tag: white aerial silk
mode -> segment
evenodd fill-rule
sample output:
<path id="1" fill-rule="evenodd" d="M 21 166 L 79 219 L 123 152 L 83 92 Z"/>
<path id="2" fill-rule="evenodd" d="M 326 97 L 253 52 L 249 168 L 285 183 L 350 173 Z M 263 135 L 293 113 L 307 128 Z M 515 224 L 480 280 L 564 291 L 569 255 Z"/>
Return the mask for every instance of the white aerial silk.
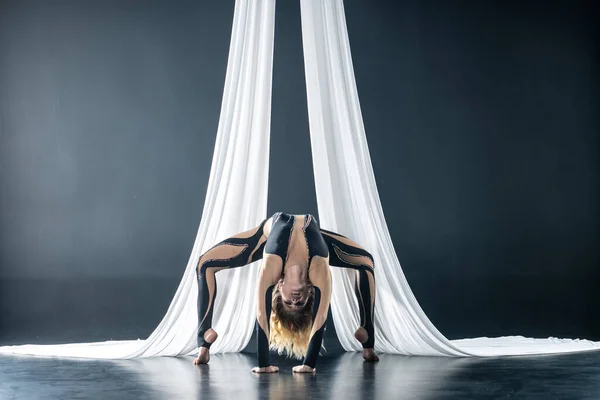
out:
<path id="1" fill-rule="evenodd" d="M 381 352 L 412 355 L 485 356 L 560 353 L 600 349 L 600 343 L 583 340 L 555 339 L 533 339 L 520 337 L 484 338 L 449 341 L 430 322 L 418 304 L 404 276 L 388 232 L 372 169 L 355 82 L 342 0 L 300 0 L 311 140 L 320 223 L 322 227 L 348 236 L 369 250 L 374 255 L 377 287 L 375 315 L 376 349 Z M 0 354 L 27 354 L 70 357 L 118 359 L 191 354 L 196 348 L 197 311 L 196 306 L 197 289 L 195 268 L 203 251 L 224 238 L 256 226 L 266 217 L 275 5 L 275 0 L 236 0 L 230 49 L 219 125 L 204 208 L 196 240 L 180 286 L 162 322 L 147 340 L 54 345 L 0 346 Z M 215 303 L 213 326 L 220 336 L 210 349 L 212 353 L 241 351 L 250 339 L 254 324 L 257 265 L 221 272 L 217 275 L 218 293 Z M 352 336 L 359 323 L 358 308 L 353 289 L 351 273 L 335 268 L 332 272 L 333 287 L 332 314 L 339 340 L 346 351 L 359 350 L 360 346 Z"/>
<path id="2" fill-rule="evenodd" d="M 490 338 L 449 341 L 434 327 L 420 307 L 412 292 L 402 271 L 388 231 L 378 193 L 367 144 L 354 75 L 344 11 L 343 0 L 300 0 L 301 7 L 303 43 L 313 164 L 320 224 L 323 228 L 348 236 L 372 253 L 375 261 L 376 288 L 375 327 L 375 348 L 381 352 L 417 355 L 478 356 L 556 353 L 600 349 L 600 344 L 584 340 L 552 339 L 532 339 L 520 337 Z M 360 345 L 352 335 L 359 323 L 358 306 L 354 297 L 353 272 L 332 268 L 333 291 L 331 309 L 338 337 L 343 347 L 349 351 L 360 349 Z"/>

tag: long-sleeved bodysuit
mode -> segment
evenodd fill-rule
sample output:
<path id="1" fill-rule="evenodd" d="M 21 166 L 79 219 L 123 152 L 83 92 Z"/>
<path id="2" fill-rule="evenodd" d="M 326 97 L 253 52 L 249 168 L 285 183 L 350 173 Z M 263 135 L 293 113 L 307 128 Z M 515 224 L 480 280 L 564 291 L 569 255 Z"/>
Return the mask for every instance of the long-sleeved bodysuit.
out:
<path id="1" fill-rule="evenodd" d="M 259 226 L 251 230 L 237 234 L 215 245 L 201 256 L 197 269 L 199 290 L 198 299 L 199 324 L 198 329 L 198 346 L 210 348 L 211 343 L 206 342 L 205 335 L 206 331 L 211 328 L 214 300 L 217 293 L 215 273 L 223 269 L 240 267 L 261 259 L 266 254 L 278 255 L 283 262 L 282 271 L 288 264 L 308 265 L 309 272 L 315 256 L 329 258 L 329 265 L 334 267 L 351 268 L 356 270 L 355 292 L 358 299 L 361 323 L 368 335 L 367 341 L 363 343 L 363 348 L 374 348 L 374 338 L 373 314 L 375 295 L 374 285 L 373 256 L 349 239 L 336 233 L 320 229 L 317 220 L 311 215 L 296 216 L 279 212 L 272 216 L 271 228 L 267 237 L 264 227 L 268 220 L 264 220 Z M 325 327 L 325 315 L 320 326 L 314 326 L 305 358 L 303 364 L 315 368 Z M 259 367 L 269 366 L 269 347 L 268 334 L 257 322 L 258 357 Z M 265 300 L 262 314 L 266 316 L 267 328 L 271 310 L 271 297 L 273 286 L 269 286 L 262 294 Z M 321 302 L 321 289 L 315 284 L 315 296 L 313 316 L 315 318 Z M 323 308 L 326 313 L 329 305 Z"/>

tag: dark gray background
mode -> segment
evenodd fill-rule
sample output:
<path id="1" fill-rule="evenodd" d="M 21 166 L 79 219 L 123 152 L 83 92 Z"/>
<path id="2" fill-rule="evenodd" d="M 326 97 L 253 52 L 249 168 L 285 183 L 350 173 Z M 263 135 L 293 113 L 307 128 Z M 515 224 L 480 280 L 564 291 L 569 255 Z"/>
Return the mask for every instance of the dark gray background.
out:
<path id="1" fill-rule="evenodd" d="M 600 338 L 600 300 L 598 192 L 598 65 L 596 16 L 591 2 L 421 1 L 346 0 L 346 14 L 361 106 L 381 200 L 396 251 L 418 300 L 437 327 L 450 338 L 514 334 Z M 1 1 L 0 15 L 0 341 L 10 343 L 146 337 L 163 316 L 187 262 L 202 211 L 217 126 L 230 37 L 234 1 Z M 269 212 L 317 213 L 309 141 L 298 1 L 279 0 L 277 7 L 273 92 Z"/>

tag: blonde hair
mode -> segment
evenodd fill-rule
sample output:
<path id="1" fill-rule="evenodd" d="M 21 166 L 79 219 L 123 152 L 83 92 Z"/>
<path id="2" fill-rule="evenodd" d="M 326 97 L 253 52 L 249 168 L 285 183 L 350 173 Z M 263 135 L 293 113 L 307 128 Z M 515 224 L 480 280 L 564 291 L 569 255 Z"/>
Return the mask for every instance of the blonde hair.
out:
<path id="1" fill-rule="evenodd" d="M 314 298 L 314 288 L 309 284 L 309 293 L 307 301 L 302 310 L 290 312 L 284 309 L 279 285 L 275 285 L 272 294 L 272 310 L 270 320 L 270 349 L 281 355 L 285 353 L 288 357 L 293 357 L 297 359 L 302 359 L 306 354 L 309 343 L 310 335 L 312 327 L 312 317 Z"/>

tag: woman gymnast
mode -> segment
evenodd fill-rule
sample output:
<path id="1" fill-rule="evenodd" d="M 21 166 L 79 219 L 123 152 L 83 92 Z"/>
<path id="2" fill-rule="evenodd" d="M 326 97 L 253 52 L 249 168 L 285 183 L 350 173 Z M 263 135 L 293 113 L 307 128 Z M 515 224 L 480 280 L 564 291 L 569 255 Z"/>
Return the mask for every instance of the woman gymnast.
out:
<path id="1" fill-rule="evenodd" d="M 251 370 L 257 373 L 271 373 L 280 371 L 277 367 L 269 363 L 269 349 L 303 360 L 302 365 L 294 367 L 292 371 L 301 373 L 314 372 L 321 344 L 331 297 L 331 279 L 330 266 L 356 269 L 355 292 L 359 303 L 361 326 L 355 331 L 355 337 L 363 346 L 363 358 L 367 361 L 379 361 L 374 352 L 374 336 L 373 315 L 375 296 L 374 265 L 372 256 L 358 245 L 346 237 L 319 228 L 317 220 L 311 215 L 292 215 L 278 212 L 253 229 L 233 236 L 217 244 L 201 256 L 197 268 L 199 290 L 198 299 L 198 313 L 199 317 L 198 338 L 199 353 L 193 364 L 207 364 L 210 358 L 209 348 L 218 335 L 211 327 L 214 301 L 217 291 L 215 275 L 220 270 L 244 266 L 262 258 L 257 289 L 257 314 L 258 366 Z"/>

